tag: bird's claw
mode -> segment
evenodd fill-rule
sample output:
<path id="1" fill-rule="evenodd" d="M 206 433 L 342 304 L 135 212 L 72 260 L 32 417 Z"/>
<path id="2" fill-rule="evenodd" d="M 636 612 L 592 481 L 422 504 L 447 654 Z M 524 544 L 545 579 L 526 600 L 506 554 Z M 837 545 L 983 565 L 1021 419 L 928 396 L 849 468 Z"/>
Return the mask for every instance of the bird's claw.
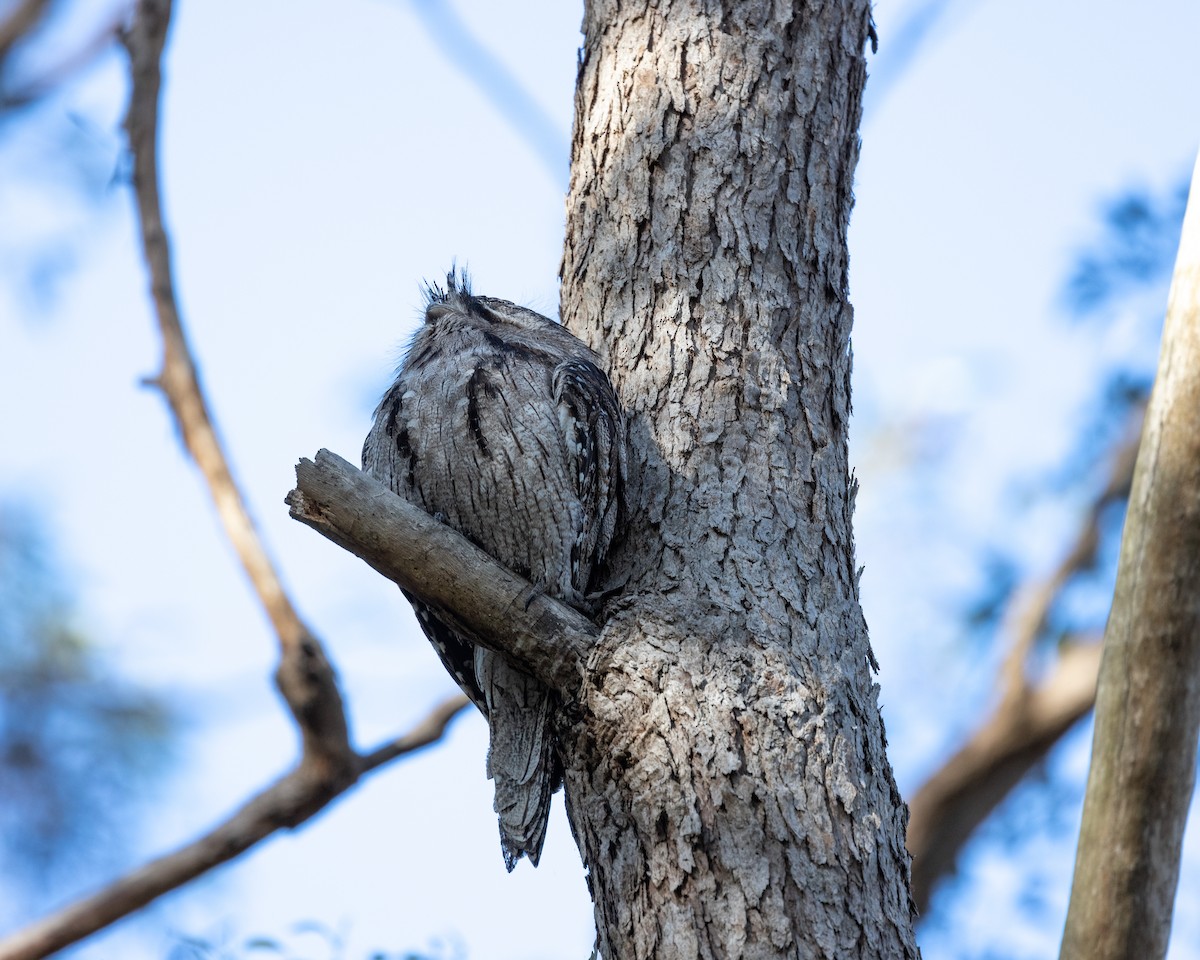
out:
<path id="1" fill-rule="evenodd" d="M 523 610 L 528 611 L 533 602 L 545 593 L 544 588 L 534 583 L 523 595 Z"/>

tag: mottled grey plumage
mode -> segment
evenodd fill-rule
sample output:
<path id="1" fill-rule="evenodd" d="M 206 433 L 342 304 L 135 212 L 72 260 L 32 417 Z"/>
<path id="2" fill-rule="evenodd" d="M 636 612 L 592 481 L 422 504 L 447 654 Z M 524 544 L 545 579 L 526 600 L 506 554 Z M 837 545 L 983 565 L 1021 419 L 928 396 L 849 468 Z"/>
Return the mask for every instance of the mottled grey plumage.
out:
<path id="1" fill-rule="evenodd" d="M 472 540 L 483 550 L 554 597 L 587 612 L 596 574 L 613 538 L 622 509 L 625 463 L 625 430 L 615 395 L 593 352 L 557 323 L 508 301 L 472 296 L 466 281 L 450 273 L 446 290 L 430 286 L 424 325 L 415 336 L 396 380 L 380 402 L 363 449 L 363 469 Z M 491 734 L 487 774 L 494 780 L 503 854 L 509 871 L 523 854 L 536 865 L 543 843 L 551 796 L 562 779 L 551 726 L 552 696 L 542 684 L 480 645 L 447 614 L 410 597 L 424 630 L 450 673 L 488 718 Z"/>

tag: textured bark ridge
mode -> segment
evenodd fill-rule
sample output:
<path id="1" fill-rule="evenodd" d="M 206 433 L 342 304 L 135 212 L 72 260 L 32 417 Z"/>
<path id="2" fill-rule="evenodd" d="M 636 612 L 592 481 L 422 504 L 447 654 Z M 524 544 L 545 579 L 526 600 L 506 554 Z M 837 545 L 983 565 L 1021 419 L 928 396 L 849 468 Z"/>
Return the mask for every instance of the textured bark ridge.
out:
<path id="1" fill-rule="evenodd" d="M 664 2 L 644 4 L 590 3 L 585 14 L 563 279 L 563 314 L 568 326 L 604 356 L 630 417 L 632 516 L 627 539 L 610 566 L 623 590 L 587 672 L 590 678 L 563 731 L 569 808 L 596 902 L 601 953 L 607 958 L 916 957 L 904 838 L 905 814 L 887 763 L 866 630 L 858 603 L 851 525 L 853 486 L 846 461 L 850 362 L 846 240 L 869 20 L 868 3 Z"/>

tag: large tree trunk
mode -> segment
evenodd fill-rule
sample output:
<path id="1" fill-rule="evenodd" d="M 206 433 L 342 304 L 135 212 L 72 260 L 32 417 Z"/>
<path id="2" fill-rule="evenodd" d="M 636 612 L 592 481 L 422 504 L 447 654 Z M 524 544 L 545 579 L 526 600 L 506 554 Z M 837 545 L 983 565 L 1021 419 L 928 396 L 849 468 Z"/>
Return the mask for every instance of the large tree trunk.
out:
<path id="1" fill-rule="evenodd" d="M 870 20 L 868 1 L 799 2 L 664 0 L 645 4 L 589 3 L 585 15 L 563 277 L 563 317 L 606 358 L 631 420 L 632 467 L 630 535 L 612 563 L 620 591 L 563 730 L 569 812 L 595 897 L 601 952 L 606 958 L 915 957 L 903 807 L 888 766 L 867 634 L 858 601 L 851 526 L 853 487 L 847 464 L 850 365 L 846 235 Z"/>

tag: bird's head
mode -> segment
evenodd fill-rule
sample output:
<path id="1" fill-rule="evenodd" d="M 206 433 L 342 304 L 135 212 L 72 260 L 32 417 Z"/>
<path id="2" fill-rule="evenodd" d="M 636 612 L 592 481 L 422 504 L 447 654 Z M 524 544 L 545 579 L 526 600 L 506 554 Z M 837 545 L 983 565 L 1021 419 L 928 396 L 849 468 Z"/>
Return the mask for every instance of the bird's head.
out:
<path id="1" fill-rule="evenodd" d="M 452 269 L 447 275 L 445 289 L 437 284 L 426 284 L 426 301 L 425 322 L 430 325 L 454 316 L 459 323 L 478 324 L 484 327 L 506 324 L 532 332 L 544 331 L 547 327 L 559 328 L 556 322 L 532 310 L 502 299 L 473 295 L 467 273 Z"/>

